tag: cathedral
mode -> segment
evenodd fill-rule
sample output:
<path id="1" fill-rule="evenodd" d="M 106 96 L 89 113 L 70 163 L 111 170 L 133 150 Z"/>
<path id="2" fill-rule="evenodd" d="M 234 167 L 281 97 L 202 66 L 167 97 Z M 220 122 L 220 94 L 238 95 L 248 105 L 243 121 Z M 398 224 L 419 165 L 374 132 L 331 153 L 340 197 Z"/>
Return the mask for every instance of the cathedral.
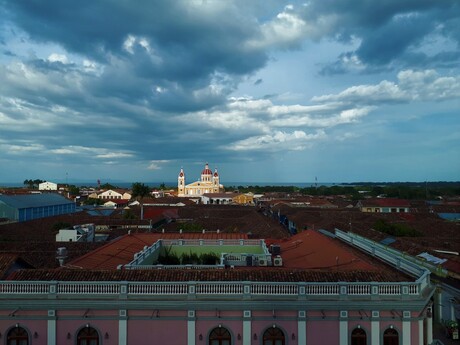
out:
<path id="1" fill-rule="evenodd" d="M 197 181 L 187 185 L 186 184 L 185 174 L 182 168 L 178 176 L 178 197 L 199 197 L 207 193 L 218 193 L 222 192 L 224 188 L 219 182 L 219 175 L 216 168 L 213 174 L 209 166 L 207 162 L 201 174 L 201 179 Z"/>

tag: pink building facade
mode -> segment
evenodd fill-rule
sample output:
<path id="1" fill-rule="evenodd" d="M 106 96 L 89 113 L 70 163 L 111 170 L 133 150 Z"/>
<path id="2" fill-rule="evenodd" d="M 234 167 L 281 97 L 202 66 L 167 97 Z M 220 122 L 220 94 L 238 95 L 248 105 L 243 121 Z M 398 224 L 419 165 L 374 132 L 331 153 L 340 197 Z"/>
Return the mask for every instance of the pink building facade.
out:
<path id="1" fill-rule="evenodd" d="M 433 288 L 429 283 L 429 274 L 414 282 L 386 283 L 360 283 L 250 282 L 155 282 L 99 281 L 93 282 L 45 281 L 4 281 L 0 283 L 1 298 L 0 321 L 1 344 L 29 344 L 46 345 L 59 344 L 98 345 L 154 344 L 187 345 L 256 345 L 356 344 L 421 345 L 430 343 L 432 322 L 430 307 Z"/>
<path id="2" fill-rule="evenodd" d="M 43 270 L 23 270 L 15 272 L 0 283 L 0 344 L 11 345 L 188 345 L 424 345 L 433 343 L 432 327 L 434 286 L 430 280 L 430 272 L 412 261 L 365 239 L 337 231 L 336 236 L 395 267 L 386 271 L 304 270 L 280 267 L 253 268 L 195 269 L 176 268 L 148 269 L 91 270 L 73 269 Z"/>

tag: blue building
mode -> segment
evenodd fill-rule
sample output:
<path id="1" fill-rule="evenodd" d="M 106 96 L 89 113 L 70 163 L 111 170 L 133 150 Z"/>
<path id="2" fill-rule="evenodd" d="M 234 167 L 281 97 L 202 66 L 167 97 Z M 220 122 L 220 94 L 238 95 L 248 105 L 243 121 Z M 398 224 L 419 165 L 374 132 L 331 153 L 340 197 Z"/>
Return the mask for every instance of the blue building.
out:
<path id="1" fill-rule="evenodd" d="M 17 221 L 21 222 L 58 215 L 67 214 L 75 212 L 76 207 L 75 203 L 58 194 L 53 194 L 37 194 L 15 195 L 0 195 L 0 218 L 6 218 L 12 221 Z"/>

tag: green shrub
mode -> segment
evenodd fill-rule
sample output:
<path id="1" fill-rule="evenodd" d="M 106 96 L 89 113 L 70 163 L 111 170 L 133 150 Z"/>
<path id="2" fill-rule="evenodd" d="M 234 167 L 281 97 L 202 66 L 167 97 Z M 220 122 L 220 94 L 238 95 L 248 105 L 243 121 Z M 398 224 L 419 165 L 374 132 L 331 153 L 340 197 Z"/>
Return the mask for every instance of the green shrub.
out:
<path id="1" fill-rule="evenodd" d="M 378 219 L 374 225 L 374 229 L 381 232 L 397 237 L 418 237 L 423 235 L 420 232 L 412 228 L 405 224 L 396 223 L 392 224 L 387 223 L 384 219 Z"/>

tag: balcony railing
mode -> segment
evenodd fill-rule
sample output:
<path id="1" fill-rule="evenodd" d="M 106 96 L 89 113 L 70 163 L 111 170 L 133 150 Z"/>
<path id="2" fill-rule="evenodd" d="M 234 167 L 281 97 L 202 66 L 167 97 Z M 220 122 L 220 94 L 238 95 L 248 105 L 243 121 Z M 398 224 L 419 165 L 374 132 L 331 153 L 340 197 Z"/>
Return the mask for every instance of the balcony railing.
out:
<path id="1" fill-rule="evenodd" d="M 378 283 L 374 282 L 365 283 L 361 282 L 357 283 L 338 282 L 334 283 L 309 283 L 301 282 L 297 283 L 267 282 L 159 282 L 85 282 L 51 281 L 22 282 L 14 281 L 0 281 L 0 299 L 9 299 L 13 294 L 17 298 L 29 298 L 33 295 L 38 298 L 50 298 L 64 296 L 79 298 L 90 298 L 100 296 L 111 298 L 134 298 L 141 295 L 162 299 L 164 295 L 188 298 L 200 298 L 207 295 L 220 296 L 227 298 L 258 298 L 265 296 L 272 298 L 312 299 L 325 298 L 337 296 L 352 298 L 357 296 L 361 297 L 399 298 L 411 298 L 421 293 L 423 283 L 419 282 Z"/>

